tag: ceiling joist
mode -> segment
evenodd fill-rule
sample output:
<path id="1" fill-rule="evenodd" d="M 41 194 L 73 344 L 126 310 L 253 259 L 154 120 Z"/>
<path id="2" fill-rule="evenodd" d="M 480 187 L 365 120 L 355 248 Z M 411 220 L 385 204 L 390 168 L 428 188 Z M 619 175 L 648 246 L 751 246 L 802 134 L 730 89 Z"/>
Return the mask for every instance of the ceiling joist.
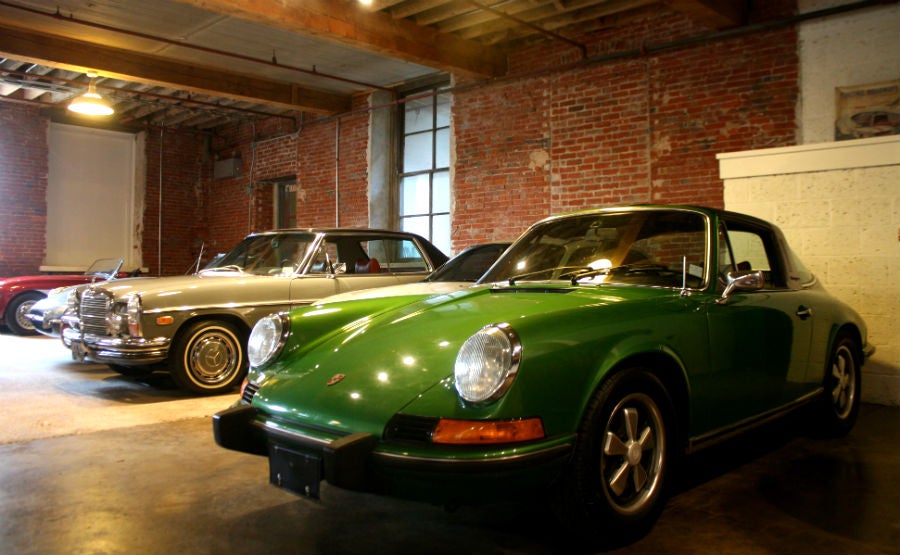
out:
<path id="1" fill-rule="evenodd" d="M 330 41 L 450 72 L 476 77 L 497 77 L 505 74 L 507 67 L 506 54 L 500 49 L 440 32 L 433 28 L 416 24 L 410 20 L 393 18 L 387 13 L 366 9 L 355 0 L 307 0 L 287 3 L 282 0 L 176 0 L 181 3 Z"/>
<path id="2" fill-rule="evenodd" d="M 82 72 L 89 70 L 98 71 L 102 76 L 125 80 L 135 80 L 160 86 L 176 88 L 192 92 L 275 106 L 283 108 L 322 114 L 332 114 L 347 111 L 350 107 L 350 97 L 303 87 L 294 84 L 183 63 L 172 60 L 92 43 L 0 24 L 0 34 L 5 38 L 0 45 L 0 56 L 19 59 L 53 67 Z"/>

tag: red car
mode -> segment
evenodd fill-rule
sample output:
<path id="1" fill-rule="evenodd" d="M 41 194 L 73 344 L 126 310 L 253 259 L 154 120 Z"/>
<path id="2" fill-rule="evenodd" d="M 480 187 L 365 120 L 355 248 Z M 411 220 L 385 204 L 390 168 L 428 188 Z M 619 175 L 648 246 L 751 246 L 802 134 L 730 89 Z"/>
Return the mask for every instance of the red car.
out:
<path id="1" fill-rule="evenodd" d="M 18 335 L 35 335 L 34 325 L 26 316 L 31 306 L 36 302 L 46 297 L 48 293 L 55 288 L 93 282 L 99 279 L 105 280 L 118 276 L 123 262 L 121 258 L 97 259 L 83 274 L 67 274 L 22 276 L 0 279 L 0 321 L 12 332 Z"/>

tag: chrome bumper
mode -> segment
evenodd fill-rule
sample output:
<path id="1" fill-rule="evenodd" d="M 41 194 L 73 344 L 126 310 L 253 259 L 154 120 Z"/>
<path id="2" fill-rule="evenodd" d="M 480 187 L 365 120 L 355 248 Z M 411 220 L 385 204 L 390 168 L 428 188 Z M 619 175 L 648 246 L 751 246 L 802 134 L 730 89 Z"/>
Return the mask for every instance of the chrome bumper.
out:
<path id="1" fill-rule="evenodd" d="M 89 360 L 97 362 L 127 365 L 135 365 L 152 364 L 165 361 L 168 356 L 171 339 L 163 337 L 150 339 L 138 338 L 119 338 L 82 335 L 78 330 L 68 327 L 63 329 L 62 336 L 63 342 L 71 349 L 73 358 L 77 360 Z"/>

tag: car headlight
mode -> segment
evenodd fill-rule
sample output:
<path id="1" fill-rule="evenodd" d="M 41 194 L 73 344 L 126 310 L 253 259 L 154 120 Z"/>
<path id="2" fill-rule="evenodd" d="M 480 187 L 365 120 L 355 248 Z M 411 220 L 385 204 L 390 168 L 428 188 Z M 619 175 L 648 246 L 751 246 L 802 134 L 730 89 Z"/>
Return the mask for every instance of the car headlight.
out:
<path id="1" fill-rule="evenodd" d="M 260 367 L 273 359 L 283 349 L 290 331 L 290 321 L 286 314 L 271 314 L 258 321 L 250 333 L 247 352 L 248 360 L 252 367 Z"/>
<path id="2" fill-rule="evenodd" d="M 495 324 L 484 327 L 465 341 L 457 355 L 454 369 L 456 390 L 464 400 L 477 403 L 499 398 L 507 391 L 516 375 L 521 357 L 521 344 L 517 335 L 508 324 Z"/>

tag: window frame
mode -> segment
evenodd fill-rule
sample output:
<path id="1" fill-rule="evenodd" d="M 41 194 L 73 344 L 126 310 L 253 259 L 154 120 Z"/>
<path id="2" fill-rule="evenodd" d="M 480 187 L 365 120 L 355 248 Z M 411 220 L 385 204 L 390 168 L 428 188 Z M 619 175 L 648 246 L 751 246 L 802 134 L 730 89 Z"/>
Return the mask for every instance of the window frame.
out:
<path id="1" fill-rule="evenodd" d="M 437 245 L 443 250 L 450 248 L 452 224 L 452 193 L 450 145 L 449 134 L 453 132 L 449 116 L 445 125 L 438 125 L 438 101 L 443 94 L 449 103 L 453 100 L 448 90 L 450 86 L 449 77 L 441 76 L 437 78 L 413 84 L 398 92 L 401 98 L 400 109 L 396 111 L 396 124 L 395 147 L 397 166 L 394 174 L 392 211 L 398 230 L 405 230 L 404 221 L 408 219 L 427 217 L 428 223 L 427 234 L 412 228 L 408 230 L 422 235 L 428 240 L 435 244 L 435 218 L 446 217 L 448 222 L 446 233 L 448 244 L 445 246 Z M 431 133 L 431 168 L 405 172 L 406 138 L 420 134 Z M 428 187 L 428 212 L 402 213 L 404 180 L 427 175 Z M 426 128 L 407 133 L 406 128 L 407 106 L 411 100 L 421 101 L 425 99 L 431 100 L 432 113 L 430 125 Z M 446 173 L 448 191 L 447 210 L 435 211 L 435 176 Z M 446 130 L 448 134 L 447 166 L 437 166 L 438 154 L 438 133 L 442 130 Z"/>

